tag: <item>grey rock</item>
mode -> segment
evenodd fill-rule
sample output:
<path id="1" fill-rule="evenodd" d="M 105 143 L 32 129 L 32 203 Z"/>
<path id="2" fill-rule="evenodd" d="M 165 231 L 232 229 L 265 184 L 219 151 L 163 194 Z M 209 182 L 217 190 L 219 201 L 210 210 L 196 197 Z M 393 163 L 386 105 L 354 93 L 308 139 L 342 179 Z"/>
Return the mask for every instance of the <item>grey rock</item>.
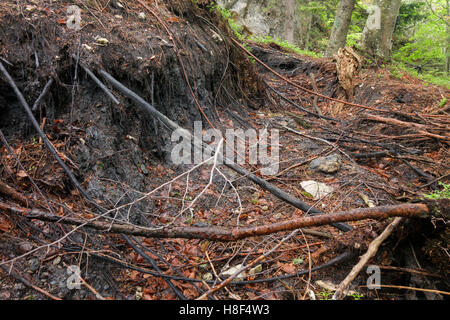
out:
<path id="1" fill-rule="evenodd" d="M 29 266 L 30 270 L 34 272 L 34 271 L 38 270 L 40 265 L 40 261 L 38 259 L 34 258 L 29 260 Z"/>
<path id="2" fill-rule="evenodd" d="M 148 175 L 149 173 L 149 172 L 144 164 L 141 164 L 140 167 L 141 170 L 144 175 Z"/>
<path id="3" fill-rule="evenodd" d="M 308 169 L 313 170 L 317 170 L 326 173 L 334 173 L 338 171 L 341 167 L 342 161 L 340 156 L 336 154 L 334 154 L 329 156 L 317 158 L 310 162 L 309 167 Z"/>
<path id="4" fill-rule="evenodd" d="M 25 285 L 21 283 L 16 283 L 14 286 L 14 290 L 21 290 L 25 289 Z"/>
<path id="5" fill-rule="evenodd" d="M 26 253 L 32 250 L 33 248 L 33 247 L 30 243 L 24 242 L 19 244 L 19 248 L 21 252 Z"/>
<path id="6" fill-rule="evenodd" d="M 237 23 L 241 25 L 245 25 L 253 34 L 265 37 L 269 35 L 275 38 L 281 38 L 297 45 L 301 45 L 305 43 L 305 38 L 302 33 L 304 21 L 302 19 L 303 15 L 297 14 L 293 15 L 291 23 L 293 24 L 291 32 L 285 29 L 285 22 L 291 12 L 300 12 L 305 3 L 300 1 L 293 1 L 293 7 L 290 8 L 287 1 L 261 0 L 256 1 L 244 0 L 217 0 L 217 4 L 236 14 Z"/>

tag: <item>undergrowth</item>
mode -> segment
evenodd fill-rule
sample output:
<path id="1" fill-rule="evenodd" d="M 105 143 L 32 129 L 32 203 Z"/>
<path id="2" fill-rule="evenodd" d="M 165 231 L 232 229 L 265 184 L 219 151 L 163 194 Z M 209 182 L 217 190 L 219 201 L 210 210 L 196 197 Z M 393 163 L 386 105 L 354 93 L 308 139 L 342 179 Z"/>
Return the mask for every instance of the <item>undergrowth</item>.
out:
<path id="1" fill-rule="evenodd" d="M 441 190 L 437 190 L 429 194 L 424 194 L 424 196 L 425 198 L 433 200 L 450 199 L 450 184 L 446 184 L 440 181 L 438 183 L 442 188 Z"/>
<path id="2" fill-rule="evenodd" d="M 415 68 L 409 67 L 404 64 L 400 62 L 395 62 L 395 64 L 388 65 L 386 69 L 390 72 L 391 76 L 397 79 L 402 79 L 405 74 L 416 78 L 422 80 L 426 84 L 432 84 L 442 86 L 450 90 L 450 75 L 439 74 L 427 72 L 419 73 Z"/>

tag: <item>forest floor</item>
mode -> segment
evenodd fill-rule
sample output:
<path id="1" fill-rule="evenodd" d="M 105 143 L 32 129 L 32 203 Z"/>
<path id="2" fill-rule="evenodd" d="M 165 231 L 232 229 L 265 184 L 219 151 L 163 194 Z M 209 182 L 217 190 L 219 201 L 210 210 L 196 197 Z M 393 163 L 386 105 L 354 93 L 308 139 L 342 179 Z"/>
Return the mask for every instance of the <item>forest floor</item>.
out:
<path id="1" fill-rule="evenodd" d="M 115 208 L 113 220 L 133 226 L 219 226 L 225 228 L 259 226 L 301 218 L 306 214 L 221 164 L 216 173 L 211 165 L 176 165 L 170 162 L 170 130 L 153 118 L 135 109 L 131 100 L 110 87 L 119 104 L 114 104 L 85 73 L 85 66 L 96 73 L 106 70 L 174 121 L 191 130 L 194 121 L 203 119 L 205 130 L 209 120 L 222 131 L 227 128 L 279 130 L 279 172 L 271 176 L 259 176 L 311 206 L 328 213 L 416 201 L 441 188 L 437 181 L 450 182 L 449 125 L 448 105 L 442 103 L 450 94 L 447 88 L 427 85 L 412 77 L 394 78 L 384 70 L 366 67 L 351 76 L 353 93 L 341 89 L 335 60 L 300 56 L 273 45 L 246 44 L 255 57 L 250 57 L 230 39 L 232 32 L 206 8 L 195 9 L 178 1 L 166 6 L 160 1 L 148 6 L 158 14 L 159 19 L 138 2 L 115 8 L 109 1 L 75 1 L 83 10 L 83 28 L 76 32 L 66 29 L 66 2 L 32 1 L 1 1 L 0 24 L 9 26 L 0 31 L 0 59 L 31 106 L 51 77 L 55 82 L 34 113 L 38 123 L 69 168 L 100 207 Z M 227 271 L 265 255 L 263 259 L 227 287 L 211 295 L 214 299 L 308 299 L 327 300 L 377 236 L 381 234 L 392 219 L 347 222 L 353 229 L 345 233 L 331 226 L 312 227 L 286 240 L 287 231 L 229 242 L 200 239 L 134 237 L 126 238 L 108 230 L 99 231 L 89 227 L 77 228 L 58 222 L 46 222 L 2 209 L 0 216 L 0 299 L 195 299 L 227 277 Z M 3 73 L 0 77 L 0 127 L 2 131 L 0 204 L 38 209 L 60 217 L 74 217 L 87 220 L 97 217 L 96 208 L 75 188 L 36 132 Z M 369 264 L 380 266 L 383 289 L 368 290 L 366 269 L 353 281 L 347 299 L 448 299 L 449 228 L 441 221 L 409 219 L 386 240 Z M 316 200 L 300 184 L 311 180 L 329 185 L 334 191 Z M 83 283 L 79 291 L 68 288 L 68 266 L 79 266 Z M 311 94 L 302 88 L 336 99 L 350 101 L 353 106 Z M 326 264 L 347 251 L 351 256 L 330 266 Z M 310 165 L 315 160 L 333 167 L 319 170 Z M 4 185 L 12 188 L 17 193 L 5 191 Z M 252 172 L 256 166 L 245 165 Z"/>

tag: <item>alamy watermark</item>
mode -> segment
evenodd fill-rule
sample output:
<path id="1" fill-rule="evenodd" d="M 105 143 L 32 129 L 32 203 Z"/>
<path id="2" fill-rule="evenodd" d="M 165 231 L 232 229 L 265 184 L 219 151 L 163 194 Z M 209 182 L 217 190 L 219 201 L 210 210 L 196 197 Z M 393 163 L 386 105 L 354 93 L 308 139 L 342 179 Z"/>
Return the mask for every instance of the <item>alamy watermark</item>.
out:
<path id="1" fill-rule="evenodd" d="M 75 289 L 79 290 L 81 287 L 81 273 L 80 268 L 76 265 L 71 265 L 67 267 L 67 273 L 69 276 L 66 282 L 67 286 L 67 288 L 71 290 Z"/>
<path id="2" fill-rule="evenodd" d="M 369 30 L 379 30 L 381 27 L 381 10 L 379 6 L 375 5 L 369 5 L 367 9 L 369 15 L 366 22 L 366 28 Z"/>
<path id="3" fill-rule="evenodd" d="M 174 164 L 199 164 L 211 158 L 215 155 L 215 160 L 217 164 L 222 164 L 226 161 L 236 164 L 241 164 L 261 165 L 260 173 L 264 175 L 273 175 L 277 173 L 279 168 L 279 131 L 276 129 L 269 130 L 265 129 L 254 130 L 256 129 L 226 129 L 224 137 L 220 131 L 213 129 L 203 130 L 202 121 L 194 121 L 194 135 L 187 135 L 184 129 L 175 130 L 172 134 L 171 141 L 176 143 L 172 149 L 171 154 L 171 159 Z"/>
<path id="4" fill-rule="evenodd" d="M 77 31 L 81 29 L 81 9 L 76 5 L 72 5 L 67 8 L 67 12 L 66 26 L 70 29 Z"/>
<path id="5" fill-rule="evenodd" d="M 366 284 L 368 289 L 372 290 L 375 289 L 379 289 L 381 288 L 380 283 L 381 285 L 381 274 L 380 267 L 376 265 L 369 265 L 367 268 L 366 272 L 370 275 L 367 280 Z"/>

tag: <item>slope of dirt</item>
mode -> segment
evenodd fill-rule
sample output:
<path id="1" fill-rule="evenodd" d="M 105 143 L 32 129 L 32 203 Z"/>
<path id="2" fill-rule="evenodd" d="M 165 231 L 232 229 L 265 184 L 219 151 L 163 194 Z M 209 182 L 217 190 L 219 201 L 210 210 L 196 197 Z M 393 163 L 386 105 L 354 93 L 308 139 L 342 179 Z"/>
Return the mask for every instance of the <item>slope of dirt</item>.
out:
<path id="1" fill-rule="evenodd" d="M 96 73 L 105 70 L 182 127 L 192 130 L 194 120 L 202 120 L 205 130 L 211 121 L 217 128 L 264 128 L 280 130 L 280 168 L 278 174 L 263 178 L 309 204 L 326 212 L 412 201 L 438 188 L 437 179 L 448 183 L 449 161 L 448 142 L 425 135 L 414 127 L 404 127 L 373 120 L 370 115 L 420 124 L 428 134 L 448 135 L 449 116 L 438 104 L 450 91 L 439 87 L 426 86 L 412 79 L 395 80 L 381 70 L 363 70 L 356 82 L 353 102 L 388 112 L 360 108 L 313 97 L 281 80 L 250 59 L 230 41 L 231 31 L 206 5 L 195 6 L 191 1 L 157 1 L 148 5 L 158 18 L 137 2 L 129 1 L 118 7 L 115 1 L 74 1 L 82 10 L 82 29 L 77 32 L 66 28 L 67 7 L 72 1 L 3 1 L 0 5 L 0 59 L 29 103 L 33 104 L 50 78 L 55 81 L 34 114 L 49 138 L 90 195 L 104 207 L 113 208 L 110 217 L 127 223 L 149 227 L 169 225 L 235 227 L 237 222 L 244 227 L 287 221 L 305 214 L 226 168 L 217 168 L 222 174 L 211 175 L 211 166 L 174 165 L 169 161 L 171 132 L 163 123 L 145 113 L 117 90 L 111 90 L 121 103 L 116 105 L 90 78 L 80 64 Z M 133 238 L 134 248 L 122 237 L 88 228 L 73 231 L 68 225 L 26 219 L 18 215 L 5 215 L 0 213 L 1 261 L 13 261 L 12 276 L 6 276 L 10 264 L 3 265 L 1 299 L 86 299 L 90 298 L 131 299 L 194 299 L 206 291 L 220 272 L 258 257 L 284 237 L 284 233 L 226 243 L 202 240 Z M 263 261 L 260 268 L 243 278 L 250 283 L 232 286 L 215 294 L 216 299 L 310 299 L 308 287 L 314 291 L 318 299 L 325 299 L 329 292 L 317 284 L 316 280 L 329 280 L 337 284 L 344 278 L 371 241 L 381 233 L 389 221 L 364 220 L 350 223 L 354 230 L 344 233 L 330 226 L 316 227 L 290 239 Z M 0 127 L 11 147 L 2 144 L 0 178 L 22 194 L 36 207 L 63 216 L 92 219 L 96 213 L 75 188 L 39 138 L 5 78 L 0 76 Z M 441 221 L 409 221 L 389 239 L 372 262 L 390 269 L 383 270 L 383 283 L 448 291 L 448 230 Z M 312 89 L 310 74 L 314 74 L 319 93 L 345 100 L 333 61 L 286 54 L 276 47 L 252 45 L 252 52 L 265 63 L 299 85 Z M 438 294 L 424 297 L 415 292 L 386 289 L 375 291 L 364 288 L 367 276 L 363 271 L 352 287 L 367 299 L 443 298 Z M 316 180 L 332 186 L 336 192 L 318 201 L 314 200 L 299 186 L 303 180 Z M 310 162 L 320 156 L 336 155 L 340 162 L 339 171 L 329 174 L 309 169 Z M 79 265 L 84 280 L 90 285 L 74 291 L 66 287 L 68 265 Z M 310 274 L 309 269 L 325 263 L 349 250 L 356 254 L 352 259 Z M 306 269 L 306 274 L 280 282 L 275 278 Z M 344 120 L 332 121 L 315 117 L 314 102 L 325 116 Z M 8 197 L 0 193 L 0 201 L 22 206 Z M 312 112 L 308 113 L 287 102 L 286 98 Z M 157 273 L 177 277 L 170 281 Z M 275 94 L 263 81 L 285 97 Z M 109 42 L 103 46 L 99 38 L 106 38 Z M 188 175 L 175 178 L 187 170 Z"/>
<path id="2" fill-rule="evenodd" d="M 84 7 L 82 16 L 83 28 L 79 33 L 65 27 L 66 6 L 43 1 L 21 6 L 10 2 L 3 2 L 2 23 L 7 27 L 2 29 L 0 55 L 12 65 L 9 70 L 28 101 L 35 101 L 50 77 L 55 77 L 55 83 L 45 98 L 37 115 L 50 126 L 48 132 L 56 140 L 69 138 L 71 158 L 80 165 L 80 173 L 90 180 L 87 189 L 96 198 L 117 202 L 120 194 L 109 194 L 108 185 L 102 178 L 117 179 L 138 190 L 145 190 L 145 176 L 140 167 L 152 164 L 152 159 L 163 159 L 170 156 L 170 132 L 158 121 L 125 100 L 119 105 L 114 104 L 80 67 L 75 71 L 76 62 L 72 55 L 80 55 L 80 62 L 94 70 L 105 70 L 143 98 L 153 103 L 158 110 L 185 128 L 192 129 L 194 121 L 202 120 L 201 111 L 216 123 L 217 117 L 217 105 L 227 105 L 231 96 L 238 100 L 244 95 L 253 101 L 258 101 L 258 81 L 241 61 L 244 56 L 233 48 L 228 49 L 219 33 L 227 34 L 227 29 L 218 27 L 195 16 L 202 14 L 207 16 L 209 12 L 196 9 L 193 5 L 182 6 L 172 1 L 167 8 L 162 4 L 158 12 L 171 28 L 186 69 L 186 73 L 202 111 L 195 104 L 188 87 L 170 36 L 152 15 L 137 4 L 127 4 L 125 8 L 118 9 L 106 4 L 101 11 L 96 6 Z M 0 89 L 2 100 L 0 124 L 7 137 L 28 136 L 34 132 L 22 108 L 7 83 L 1 82 Z M 95 41 L 99 37 L 107 39 L 109 44 L 103 47 Z M 146 12 L 145 20 L 139 19 L 138 14 Z M 67 124 L 73 124 L 73 130 L 61 129 L 68 128 Z M 42 172 L 42 178 L 49 173 Z"/>

